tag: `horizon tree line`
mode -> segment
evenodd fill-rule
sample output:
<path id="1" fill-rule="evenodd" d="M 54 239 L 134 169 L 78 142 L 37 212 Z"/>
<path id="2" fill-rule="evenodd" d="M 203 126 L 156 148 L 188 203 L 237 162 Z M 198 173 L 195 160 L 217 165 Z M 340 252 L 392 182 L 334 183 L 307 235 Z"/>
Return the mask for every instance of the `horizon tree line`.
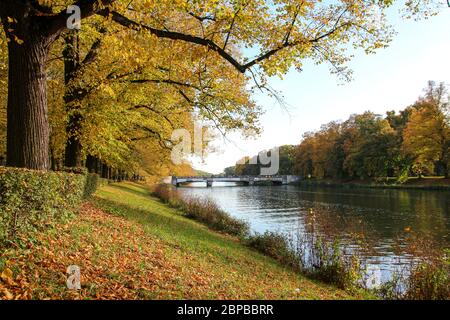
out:
<path id="1" fill-rule="evenodd" d="M 390 111 L 384 116 L 368 111 L 361 114 L 355 114 L 345 121 L 333 121 L 324 125 L 317 131 L 305 133 L 301 142 L 298 146 L 284 146 L 280 148 L 280 175 L 292 174 L 310 178 L 348 180 L 361 179 L 373 179 L 395 177 L 401 182 L 405 181 L 411 176 L 421 177 L 426 176 L 442 176 L 449 177 L 450 161 L 450 101 L 448 87 L 445 83 L 436 83 L 430 80 L 423 95 L 412 105 L 399 112 Z M 261 165 L 253 165 L 249 164 L 250 157 L 246 157 L 235 166 L 225 169 L 225 175 L 259 175 Z"/>

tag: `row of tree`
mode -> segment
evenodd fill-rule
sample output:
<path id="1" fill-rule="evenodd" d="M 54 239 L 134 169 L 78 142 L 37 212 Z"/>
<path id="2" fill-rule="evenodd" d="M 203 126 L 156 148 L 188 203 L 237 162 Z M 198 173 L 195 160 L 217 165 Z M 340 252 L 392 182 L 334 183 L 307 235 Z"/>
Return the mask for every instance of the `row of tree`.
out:
<path id="1" fill-rule="evenodd" d="M 161 40 L 150 35 L 125 28 L 119 23 L 113 23 L 101 16 L 94 16 L 85 22 L 80 30 L 69 30 L 56 39 L 46 57 L 45 81 L 46 100 L 41 102 L 49 109 L 47 114 L 34 114 L 32 119 L 21 119 L 26 126 L 39 126 L 40 130 L 48 131 L 49 147 L 36 131 L 27 137 L 28 142 L 18 140 L 23 133 L 10 127 L 18 107 L 8 106 L 11 82 L 12 64 L 6 45 L 0 47 L 0 102 L 0 160 L 8 158 L 8 165 L 40 168 L 38 161 L 53 170 L 85 167 L 107 178 L 121 177 L 123 172 L 133 173 L 140 171 L 147 175 L 192 175 L 194 170 L 188 165 L 176 166 L 171 162 L 172 134 L 175 129 L 182 128 L 189 130 L 193 136 L 195 123 L 200 120 L 209 125 L 220 118 L 218 123 L 223 131 L 238 128 L 254 130 L 259 109 L 251 100 L 246 87 L 247 79 L 223 59 L 216 59 L 207 48 L 183 42 Z M 46 154 L 44 160 L 37 154 L 29 164 L 14 162 L 22 148 L 31 146 Z M 27 46 L 2 34 L 0 42 L 8 45 Z M 193 20 L 178 19 L 178 28 L 192 29 Z M 35 151 L 29 149 L 24 152 L 31 156 Z M 36 6 L 47 12 L 49 8 Z M 28 113 L 22 110 L 22 117 Z M 28 86 L 26 82 L 19 86 Z"/>
<path id="2" fill-rule="evenodd" d="M 388 112 L 386 118 L 370 112 L 351 116 L 346 122 L 332 122 L 322 127 L 320 131 L 307 133 L 297 151 L 295 170 L 298 175 L 322 178 L 361 178 L 394 177 L 405 178 L 411 175 L 421 176 L 430 175 L 448 176 L 449 172 L 450 150 L 450 115 L 448 94 L 444 83 L 438 84 L 430 82 L 424 96 L 419 99 L 415 104 L 398 113 L 394 112 Z"/>
<path id="3" fill-rule="evenodd" d="M 193 129 L 195 121 L 202 120 L 224 132 L 231 130 L 257 131 L 260 110 L 250 98 L 252 89 L 266 89 L 266 76 L 284 75 L 292 66 L 301 69 L 304 59 L 311 59 L 317 63 L 329 63 L 333 71 L 346 78 L 350 75 L 344 65 L 352 55 L 345 49 L 350 47 L 361 48 L 370 53 L 387 45 L 391 39 L 393 31 L 384 18 L 384 12 L 393 4 L 392 0 L 375 1 L 341 0 L 332 3 L 300 0 L 190 1 L 104 0 L 1 0 L 0 5 L 1 33 L 0 41 L 0 151 L 9 166 L 43 170 L 87 166 L 94 169 L 103 166 L 119 172 L 143 168 L 150 173 L 173 170 L 170 163 L 171 133 L 178 128 Z M 406 2 L 407 10 L 417 16 L 426 13 L 433 0 Z M 69 28 L 68 21 L 79 18 L 80 30 Z M 255 56 L 243 56 L 243 47 L 252 48 Z M 70 6 L 78 7 L 79 17 L 66 9 Z"/>
<path id="4" fill-rule="evenodd" d="M 278 155 L 275 157 L 271 156 L 274 151 L 262 152 L 260 154 L 253 157 L 245 157 L 239 161 L 238 161 L 236 165 L 225 169 L 224 174 L 227 176 L 257 176 L 261 174 L 261 169 L 270 167 L 272 163 L 266 163 L 270 161 L 266 159 L 269 158 L 273 161 L 277 161 L 279 166 L 278 175 L 290 175 L 294 174 L 295 164 L 296 146 L 290 145 L 281 146 L 277 151 Z M 261 154 L 264 154 L 264 159 L 261 159 Z"/>
<path id="5" fill-rule="evenodd" d="M 419 98 L 417 102 L 398 113 L 394 111 L 388 112 L 385 117 L 369 112 L 353 115 L 346 121 L 340 122 L 336 121 L 323 125 L 320 130 L 306 133 L 299 146 L 284 146 L 280 148 L 280 175 L 292 174 L 306 177 L 340 179 L 370 179 L 384 177 L 396 177 L 401 180 L 412 176 L 435 175 L 448 177 L 450 166 L 450 105 L 447 87 L 444 83 L 437 84 L 430 81 L 425 91 L 425 95 Z M 250 164 L 260 159 L 245 157 L 235 166 L 225 170 L 226 175 L 260 175 L 262 164 L 255 165 Z"/>

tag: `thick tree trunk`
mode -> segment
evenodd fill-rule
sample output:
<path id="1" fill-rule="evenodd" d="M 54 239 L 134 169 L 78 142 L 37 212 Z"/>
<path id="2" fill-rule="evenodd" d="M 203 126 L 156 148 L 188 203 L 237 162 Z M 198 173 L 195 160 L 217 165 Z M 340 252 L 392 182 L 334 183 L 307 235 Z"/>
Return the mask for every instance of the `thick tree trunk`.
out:
<path id="1" fill-rule="evenodd" d="M 79 106 L 75 97 L 76 95 L 73 91 L 73 85 L 72 81 L 76 75 L 76 71 L 79 64 L 78 34 L 77 30 L 72 30 L 65 35 L 65 48 L 63 52 L 64 62 L 64 68 L 66 90 L 64 98 L 69 117 L 66 129 L 67 135 L 67 139 L 65 151 L 65 167 L 82 167 L 82 146 L 79 138 L 80 134 L 83 117 L 80 113 Z"/>
<path id="2" fill-rule="evenodd" d="M 9 78 L 7 119 L 8 123 L 7 136 L 7 165 L 32 169 L 48 170 L 50 166 L 49 155 L 49 130 L 47 114 L 46 80 L 45 69 L 48 52 L 52 44 L 67 27 L 67 20 L 71 15 L 62 10 L 60 14 L 53 15 L 50 8 L 40 5 L 38 1 L 25 0 L 0 0 L 0 18 L 8 40 L 9 62 Z M 83 19 L 95 14 L 99 4 L 110 5 L 115 0 L 102 0 L 98 1 L 77 1 Z"/>
<path id="3" fill-rule="evenodd" d="M 47 93 L 45 68 L 48 51 L 48 40 L 28 34 L 21 44 L 13 40 L 8 43 L 9 61 L 9 82 L 7 116 L 8 125 L 7 130 L 7 166 L 18 167 L 40 170 L 48 170 L 50 166 L 49 161 L 49 126 L 47 112 Z"/>

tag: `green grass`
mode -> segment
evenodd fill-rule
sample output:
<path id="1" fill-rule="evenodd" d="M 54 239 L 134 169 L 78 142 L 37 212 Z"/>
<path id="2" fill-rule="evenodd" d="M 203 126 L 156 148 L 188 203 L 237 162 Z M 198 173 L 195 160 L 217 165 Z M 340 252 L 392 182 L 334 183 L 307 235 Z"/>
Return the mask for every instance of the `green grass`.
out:
<path id="1" fill-rule="evenodd" d="M 147 188 L 139 184 L 122 183 L 102 186 L 95 196 L 81 207 L 75 218 L 38 234 L 35 240 L 22 249 L 13 247 L 0 251 L 0 291 L 0 299 L 172 299 L 251 299 L 344 299 L 369 298 L 363 293 L 353 296 L 335 287 L 308 279 L 281 265 L 276 261 L 249 248 L 237 238 L 212 231 L 202 224 L 184 217 L 182 213 L 165 205 L 151 196 Z M 71 291 L 67 289 L 65 271 L 70 264 L 81 267 L 82 291 Z"/>
<path id="2" fill-rule="evenodd" d="M 179 260 L 184 256 L 188 256 L 189 262 L 186 266 L 206 274 L 213 287 L 222 288 L 226 284 L 231 292 L 222 292 L 223 297 L 243 297 L 252 299 L 267 298 L 283 299 L 287 298 L 316 299 L 347 299 L 352 297 L 346 293 L 330 286 L 307 279 L 281 266 L 275 261 L 246 247 L 237 239 L 211 231 L 206 227 L 182 216 L 181 212 L 168 207 L 152 197 L 146 188 L 138 184 L 125 183 L 106 186 L 101 188 L 93 202 L 98 207 L 106 211 L 130 220 L 142 226 L 146 233 L 159 239 L 167 247 L 165 254 L 171 262 L 177 265 L 184 262 Z M 214 292 L 205 292 L 204 298 L 214 298 L 221 297 Z"/>

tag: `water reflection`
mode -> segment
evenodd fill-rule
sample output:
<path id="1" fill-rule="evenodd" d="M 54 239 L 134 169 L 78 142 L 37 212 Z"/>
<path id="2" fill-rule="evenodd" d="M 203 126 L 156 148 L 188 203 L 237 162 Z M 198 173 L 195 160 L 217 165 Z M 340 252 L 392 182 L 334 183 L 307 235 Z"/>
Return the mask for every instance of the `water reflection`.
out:
<path id="1" fill-rule="evenodd" d="M 450 192 L 442 191 L 365 189 L 311 188 L 300 188 L 292 186 L 257 187 L 244 187 L 238 186 L 228 187 L 232 184 L 223 183 L 207 189 L 201 184 L 195 184 L 180 189 L 181 194 L 209 197 L 216 201 L 222 208 L 233 216 L 249 221 L 252 231 L 261 232 L 269 231 L 288 232 L 306 232 L 307 221 L 312 213 L 322 221 L 320 227 L 322 233 L 333 232 L 344 238 L 349 235 L 363 232 L 370 237 L 373 252 L 366 256 L 368 263 L 381 264 L 383 270 L 393 270 L 406 259 L 411 259 L 409 255 L 395 254 L 392 245 L 411 231 L 420 236 L 431 238 L 438 246 L 449 247 L 450 215 Z"/>

